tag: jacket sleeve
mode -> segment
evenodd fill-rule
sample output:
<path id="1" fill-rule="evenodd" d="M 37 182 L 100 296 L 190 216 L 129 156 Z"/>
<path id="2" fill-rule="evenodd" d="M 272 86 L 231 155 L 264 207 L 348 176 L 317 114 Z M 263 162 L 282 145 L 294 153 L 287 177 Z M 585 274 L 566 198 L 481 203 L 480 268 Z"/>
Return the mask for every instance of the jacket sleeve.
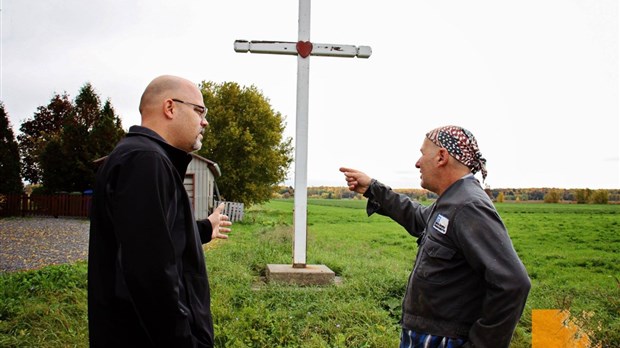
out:
<path id="1" fill-rule="evenodd" d="M 412 236 L 419 237 L 425 228 L 427 213 L 428 208 L 423 206 L 417 202 L 412 201 L 408 196 L 394 192 L 391 188 L 372 178 L 371 184 L 363 196 L 368 197 L 367 208 L 367 214 L 370 216 L 375 213 L 389 217 L 407 230 Z"/>
<path id="2" fill-rule="evenodd" d="M 180 278 L 177 268 L 177 263 L 182 261 L 176 259 L 171 230 L 176 212 L 176 193 L 173 182 L 174 178 L 174 171 L 158 153 L 141 152 L 126 161 L 118 168 L 114 191 L 110 192 L 112 220 L 119 248 L 117 258 L 118 282 L 124 283 L 129 298 L 147 334 L 153 342 L 160 346 L 181 347 L 192 346 L 192 339 L 188 317 L 188 309 L 181 305 L 179 297 L 179 286 Z"/>
<path id="3" fill-rule="evenodd" d="M 523 311 L 531 284 L 525 268 L 514 249 L 505 227 L 496 211 L 491 207 L 468 204 L 457 213 L 454 225 L 457 238 L 464 256 L 477 273 L 483 275 L 486 289 L 486 294 L 483 301 L 482 316 L 473 325 L 469 333 L 469 340 L 474 347 L 509 347 L 510 341 L 515 328 Z"/>
<path id="4" fill-rule="evenodd" d="M 211 222 L 207 219 L 203 219 L 205 220 L 198 220 L 197 223 L 198 228 L 201 241 L 204 244 L 209 243 L 212 239 L 212 226 Z"/>

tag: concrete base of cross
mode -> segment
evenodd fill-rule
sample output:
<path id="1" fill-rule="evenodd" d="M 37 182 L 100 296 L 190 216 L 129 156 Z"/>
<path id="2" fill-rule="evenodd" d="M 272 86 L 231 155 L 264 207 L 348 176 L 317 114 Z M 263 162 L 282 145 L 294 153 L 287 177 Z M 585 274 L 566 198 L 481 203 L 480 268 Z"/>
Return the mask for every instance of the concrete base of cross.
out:
<path id="1" fill-rule="evenodd" d="M 268 264 L 266 274 L 267 282 L 282 283 L 294 285 L 327 285 L 334 284 L 335 278 L 335 273 L 325 265 L 308 265 L 304 268 L 295 268 L 289 264 Z"/>

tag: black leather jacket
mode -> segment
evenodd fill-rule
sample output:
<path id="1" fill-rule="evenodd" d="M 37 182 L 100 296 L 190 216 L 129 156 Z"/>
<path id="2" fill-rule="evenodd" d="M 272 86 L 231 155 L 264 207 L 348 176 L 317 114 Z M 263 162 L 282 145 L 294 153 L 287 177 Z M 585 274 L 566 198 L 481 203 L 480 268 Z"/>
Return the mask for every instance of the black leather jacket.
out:
<path id="1" fill-rule="evenodd" d="M 468 339 L 468 346 L 500 348 L 508 347 L 514 330 L 522 313 L 530 287 L 530 282 L 525 268 L 515 251 L 506 229 L 493 204 L 472 175 L 459 180 L 452 185 L 430 207 L 425 207 L 403 195 L 394 192 L 388 187 L 374 180 L 365 194 L 369 199 L 367 209 L 368 214 L 378 213 L 390 217 L 401 225 L 412 235 L 418 238 L 418 253 L 403 302 L 402 324 L 403 328 L 434 335 Z"/>
<path id="2" fill-rule="evenodd" d="M 88 270 L 88 304 L 90 345 L 96 347 L 213 347 L 213 327 L 211 315 L 209 286 L 202 245 L 211 240 L 211 225 L 208 220 L 196 222 L 193 215 L 191 204 L 183 185 L 183 181 L 191 155 L 166 143 L 160 136 L 148 128 L 133 125 L 127 135 L 107 158 L 97 174 L 92 204 Z"/>

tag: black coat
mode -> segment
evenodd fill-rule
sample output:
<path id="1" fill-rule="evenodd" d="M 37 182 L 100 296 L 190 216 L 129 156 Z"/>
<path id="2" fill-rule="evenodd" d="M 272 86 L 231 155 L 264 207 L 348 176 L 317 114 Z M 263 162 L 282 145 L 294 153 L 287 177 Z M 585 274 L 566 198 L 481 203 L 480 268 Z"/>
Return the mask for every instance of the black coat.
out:
<path id="1" fill-rule="evenodd" d="M 211 239 L 211 226 L 208 220 L 195 222 L 189 198 L 182 184 L 191 155 L 166 143 L 158 134 L 144 127 L 134 126 L 108 157 L 97 173 L 91 216 L 88 271 L 88 306 L 90 343 L 92 347 L 213 347 L 213 327 L 211 315 L 209 286 L 202 245 Z"/>

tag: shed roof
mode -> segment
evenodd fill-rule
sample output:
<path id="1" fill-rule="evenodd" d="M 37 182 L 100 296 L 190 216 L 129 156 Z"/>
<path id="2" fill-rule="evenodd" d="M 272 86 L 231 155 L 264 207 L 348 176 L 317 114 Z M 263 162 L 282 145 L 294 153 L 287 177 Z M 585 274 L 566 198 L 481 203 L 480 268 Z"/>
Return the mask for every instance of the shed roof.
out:
<path id="1" fill-rule="evenodd" d="M 221 171 L 218 164 L 215 162 L 201 156 L 194 153 L 191 153 L 192 157 L 196 160 L 206 162 L 209 169 L 216 178 L 220 176 L 221 176 Z"/>

